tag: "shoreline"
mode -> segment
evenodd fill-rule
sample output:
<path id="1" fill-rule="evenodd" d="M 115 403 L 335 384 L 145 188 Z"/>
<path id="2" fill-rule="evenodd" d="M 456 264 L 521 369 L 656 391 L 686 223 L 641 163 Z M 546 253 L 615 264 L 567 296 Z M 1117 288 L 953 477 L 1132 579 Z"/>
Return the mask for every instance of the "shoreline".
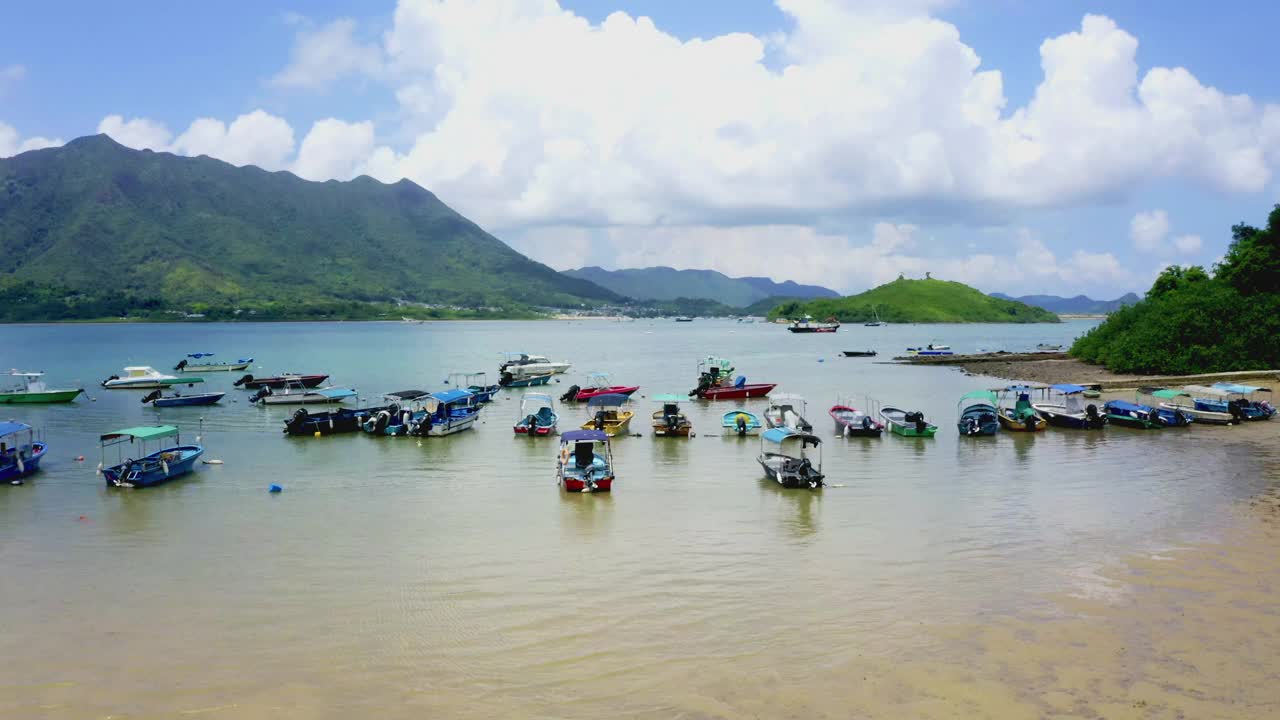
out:
<path id="1" fill-rule="evenodd" d="M 970 375 L 1044 383 L 1071 383 L 1096 387 L 1105 391 L 1134 389 L 1141 386 L 1153 386 L 1210 383 L 1225 380 L 1239 381 L 1252 379 L 1272 383 L 1280 382 L 1280 369 L 1264 369 L 1179 375 L 1130 375 L 1113 373 L 1103 367 L 1089 364 L 1062 353 L 1025 353 L 1017 354 L 962 355 L 916 358 L 895 358 L 895 364 L 926 366 L 939 365 L 953 367 Z"/>

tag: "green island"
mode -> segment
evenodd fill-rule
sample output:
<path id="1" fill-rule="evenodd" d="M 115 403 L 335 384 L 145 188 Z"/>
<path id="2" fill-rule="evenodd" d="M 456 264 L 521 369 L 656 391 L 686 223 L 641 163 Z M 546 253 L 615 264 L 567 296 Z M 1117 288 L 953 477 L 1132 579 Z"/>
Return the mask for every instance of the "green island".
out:
<path id="1" fill-rule="evenodd" d="M 890 323 L 1060 323 L 1057 314 L 1016 301 L 992 297 L 962 283 L 929 278 L 923 279 L 899 279 L 856 295 L 838 298 L 783 302 L 769 311 L 768 319 L 795 318 L 807 315 L 822 319 L 833 317 L 842 322 L 866 322 L 878 319 Z"/>
<path id="2" fill-rule="evenodd" d="M 1224 258 L 1209 272 L 1201 266 L 1170 266 L 1157 277 L 1144 300 L 1111 313 L 1105 321 L 1075 342 L 1069 352 L 1079 360 L 1104 366 L 1116 373 L 1190 374 L 1274 368 L 1280 363 L 1280 204 L 1270 212 L 1266 227 L 1261 229 L 1241 223 L 1232 227 L 1232 241 Z"/>

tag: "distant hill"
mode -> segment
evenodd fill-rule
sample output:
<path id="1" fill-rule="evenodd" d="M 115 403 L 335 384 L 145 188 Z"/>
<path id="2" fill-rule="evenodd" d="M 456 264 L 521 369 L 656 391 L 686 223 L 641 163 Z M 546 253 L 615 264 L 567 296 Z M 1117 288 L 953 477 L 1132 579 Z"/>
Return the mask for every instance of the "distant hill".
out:
<path id="1" fill-rule="evenodd" d="M 933 279 L 914 280 L 899 279 L 857 295 L 839 298 L 784 303 L 769 313 L 770 320 L 778 317 L 793 318 L 808 314 L 819 319 L 835 317 L 842 322 L 866 322 L 874 319 L 877 311 L 881 320 L 891 323 L 1004 323 L 1060 322 L 1057 314 L 1016 301 L 992 297 L 962 283 Z"/>
<path id="2" fill-rule="evenodd" d="M 566 276 L 590 281 L 621 295 L 642 300 L 673 300 L 677 298 L 704 299 L 714 300 L 728 306 L 742 308 L 769 297 L 777 296 L 803 298 L 838 297 L 839 293 L 823 287 L 799 284 L 791 281 L 778 283 L 768 278 L 758 277 L 731 278 L 717 271 L 705 270 L 678 270 L 668 267 L 654 267 L 639 269 L 607 270 L 593 265 L 579 269 L 563 271 Z"/>
<path id="3" fill-rule="evenodd" d="M 813 298 L 792 297 L 774 296 L 770 296 L 740 309 L 739 314 L 749 316 L 766 316 L 775 308 L 783 304 L 793 302 L 805 302 Z"/>
<path id="4" fill-rule="evenodd" d="M 1141 300 L 1140 296 L 1132 292 L 1114 300 L 1095 300 L 1084 295 L 1067 298 L 1050 295 L 1031 295 L 1014 297 L 1001 293 L 991 293 L 992 297 L 1008 300 L 1013 300 L 1061 314 L 1091 314 L 1100 315 L 1110 313 L 1124 306 L 1133 305 Z"/>
<path id="5" fill-rule="evenodd" d="M 0 160 L 0 292 L 18 287 L 34 296 L 68 296 L 72 314 L 105 303 L 117 311 L 122 298 L 141 307 L 291 307 L 319 303 L 372 303 L 399 299 L 420 303 L 521 308 L 618 301 L 618 295 L 587 281 L 566 276 L 521 255 L 408 179 L 388 185 L 364 176 L 348 182 L 309 182 L 289 173 L 234 166 L 218 160 L 128 149 L 102 134 Z"/>

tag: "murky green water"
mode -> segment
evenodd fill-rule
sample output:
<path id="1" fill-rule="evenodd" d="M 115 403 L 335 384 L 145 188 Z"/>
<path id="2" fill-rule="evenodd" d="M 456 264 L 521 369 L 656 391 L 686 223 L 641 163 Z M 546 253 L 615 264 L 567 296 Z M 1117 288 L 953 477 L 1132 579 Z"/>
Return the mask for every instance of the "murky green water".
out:
<path id="1" fill-rule="evenodd" d="M 776 326 L 702 321 L 686 324 L 652 322 L 0 327 L 0 366 L 48 370 L 51 382 L 82 380 L 94 400 L 63 407 L 0 409 L 0 414 L 43 427 L 52 447 L 39 477 L 22 487 L 0 487 L 0 658 L 0 715 L 19 717 L 172 717 L 187 711 L 230 717 L 735 716 L 703 692 L 708 678 L 726 678 L 734 694 L 779 693 L 793 677 L 808 683 L 860 657 L 888 657 L 935 642 L 924 629 L 1044 609 L 1051 594 L 1090 590 L 1099 569 L 1124 556 L 1217 536 L 1232 505 L 1268 484 L 1268 468 L 1210 428 L 1148 433 L 1121 430 L 961 440 L 954 431 L 955 402 L 962 393 L 991 383 L 944 368 L 902 367 L 839 357 L 839 349 L 879 349 L 883 358 L 909 345 L 946 341 L 958 349 L 1025 349 L 1041 342 L 1067 342 L 1089 325 L 848 328 L 833 336 L 793 336 Z M 690 390 L 698 357 L 711 353 L 732 357 L 740 373 L 808 397 L 810 418 L 824 436 L 828 490 L 783 491 L 761 479 L 757 440 L 717 437 L 723 403 L 687 406 L 699 436 L 688 440 L 627 437 L 614 443 L 618 478 L 613 495 L 563 495 L 554 484 L 554 442 L 512 436 L 520 394 L 509 391 L 485 410 L 477 430 L 445 439 L 375 438 L 362 435 L 293 439 L 278 432 L 290 408 L 253 408 L 237 390 L 218 408 L 148 409 L 138 391 L 100 391 L 97 382 L 130 363 L 169 367 L 188 351 L 257 357 L 255 373 L 326 372 L 368 397 L 412 387 L 438 388 L 450 370 L 495 369 L 501 349 L 538 352 L 575 363 L 556 391 L 598 369 L 649 394 Z M 202 432 L 208 456 L 226 461 L 166 486 L 142 491 L 106 490 L 94 473 L 98 433 L 150 422 L 179 423 L 186 437 Z M 942 428 L 934 440 L 834 438 L 826 411 L 840 393 L 924 410 Z M 586 420 L 586 410 L 562 408 L 562 429 Z M 206 374 L 206 388 L 229 388 L 236 374 Z M 635 429 L 646 432 L 650 403 L 639 398 Z"/>

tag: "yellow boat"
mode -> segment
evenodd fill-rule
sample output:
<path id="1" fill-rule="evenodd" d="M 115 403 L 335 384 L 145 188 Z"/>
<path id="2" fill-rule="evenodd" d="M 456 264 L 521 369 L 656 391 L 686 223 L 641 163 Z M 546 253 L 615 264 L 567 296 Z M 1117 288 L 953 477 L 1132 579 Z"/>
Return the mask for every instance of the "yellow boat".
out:
<path id="1" fill-rule="evenodd" d="M 630 399 L 625 395 L 617 394 L 605 394 L 592 397 L 588 402 L 588 409 L 594 411 L 591 419 L 581 425 L 583 430 L 602 430 L 609 438 L 628 434 L 630 423 L 635 413 L 623 409 L 623 405 Z"/>

